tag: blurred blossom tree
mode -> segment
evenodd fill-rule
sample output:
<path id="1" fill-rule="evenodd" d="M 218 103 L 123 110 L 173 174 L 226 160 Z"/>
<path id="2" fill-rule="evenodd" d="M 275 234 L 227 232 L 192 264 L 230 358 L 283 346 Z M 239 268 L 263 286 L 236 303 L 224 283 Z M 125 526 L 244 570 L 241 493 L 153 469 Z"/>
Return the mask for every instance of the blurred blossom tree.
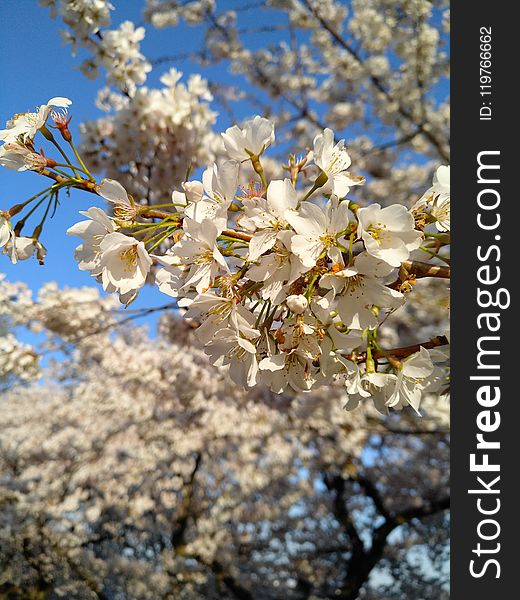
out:
<path id="1" fill-rule="evenodd" d="M 434 395 L 424 399 L 422 418 L 410 413 L 385 418 L 368 405 L 350 413 L 342 409 L 347 397 L 344 387 L 337 385 L 304 395 L 276 395 L 259 387 L 245 393 L 224 375 L 214 373 L 186 322 L 168 313 L 160 317 L 158 337 L 151 341 L 142 327 L 128 327 L 128 320 L 139 313 L 126 315 L 122 324 L 110 298 L 101 299 L 93 288 L 61 290 L 49 283 L 34 301 L 24 285 L 1 284 L 2 309 L 13 324 L 41 332 L 40 354 L 59 349 L 64 357 L 52 366 L 46 383 L 16 384 L 2 398 L 0 515 L 0 593 L 10 598 L 255 598 L 390 598 L 441 596 L 446 588 L 448 481 L 448 404 Z"/>
<path id="2" fill-rule="evenodd" d="M 80 124 L 81 140 L 75 140 L 68 128 L 73 102 L 56 96 L 32 112 L 14 114 L 0 133 L 0 165 L 15 171 L 33 171 L 47 183 L 40 193 L 0 209 L 0 247 L 12 262 L 46 258 L 45 236 L 62 197 L 72 191 L 84 200 L 84 218 L 66 232 L 82 239 L 75 253 L 79 268 L 90 273 L 110 295 L 101 297 L 96 287 L 62 289 L 48 283 L 34 297 L 27 285 L 0 280 L 0 383 L 4 418 L 0 442 L 0 598 L 196 599 L 447 598 L 449 322 L 450 226 L 448 2 L 420 0 L 273 0 L 242 2 L 144 0 L 142 25 L 127 21 L 114 28 L 110 17 L 120 3 L 103 0 L 39 0 L 63 26 L 63 34 L 87 77 L 105 79 L 96 104 L 106 115 Z M 141 43 L 157 29 L 194 27 L 194 45 L 179 52 L 174 43 L 159 56 L 144 56 Z M 170 298 L 154 310 L 128 308 L 147 282 Z M 134 319 L 160 313 L 156 337 L 134 324 Z M 107 210 L 87 204 L 94 195 L 107 201 Z M 194 71 L 186 77 L 175 67 L 180 61 Z M 217 118 L 229 125 L 221 135 L 215 129 Z M 161 85 L 146 85 L 155 74 Z"/>

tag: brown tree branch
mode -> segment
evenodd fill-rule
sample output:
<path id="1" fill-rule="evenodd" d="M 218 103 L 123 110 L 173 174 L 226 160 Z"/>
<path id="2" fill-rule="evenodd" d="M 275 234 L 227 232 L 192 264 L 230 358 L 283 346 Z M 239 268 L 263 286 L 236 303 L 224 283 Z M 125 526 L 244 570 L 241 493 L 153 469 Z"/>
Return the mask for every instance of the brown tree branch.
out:
<path id="1" fill-rule="evenodd" d="M 372 354 L 375 359 L 379 358 L 383 358 L 388 354 L 396 358 L 405 358 L 419 351 L 422 347 L 426 349 L 431 349 L 442 346 L 449 345 L 449 342 L 446 336 L 437 336 L 426 342 L 393 349 L 384 352 L 378 351 L 374 351 Z"/>
<path id="2" fill-rule="evenodd" d="M 445 278 L 450 278 L 451 274 L 451 271 L 450 267 L 439 265 L 431 265 L 433 264 L 412 260 L 402 262 L 401 268 L 409 274 L 414 275 L 420 278 L 428 277 Z"/>
<path id="3" fill-rule="evenodd" d="M 442 346 L 449 345 L 449 342 L 446 336 L 440 335 L 442 336 L 437 336 L 428 341 L 408 346 L 385 350 L 381 351 L 377 350 L 372 350 L 372 357 L 375 359 L 384 358 L 388 356 L 398 359 L 406 358 L 420 351 L 421 347 L 427 349 L 431 349 Z M 367 356 L 367 352 L 357 353 L 353 352 L 345 358 L 358 363 L 366 361 Z"/>
<path id="4" fill-rule="evenodd" d="M 202 455 L 199 451 L 195 456 L 195 463 L 187 483 L 187 490 L 183 499 L 181 507 L 181 514 L 177 520 L 175 529 L 172 533 L 170 540 L 174 549 L 177 550 L 186 545 L 186 532 L 190 517 L 193 516 L 192 504 L 194 493 L 195 478 L 201 464 L 202 459 Z"/>
<path id="5" fill-rule="evenodd" d="M 97 191 L 95 189 L 95 183 L 88 180 L 88 179 L 84 179 L 71 184 L 70 187 L 93 193 L 97 195 Z M 39 174 L 54 180 L 57 183 L 64 183 L 68 181 L 67 178 L 55 173 L 48 169 L 43 169 L 36 172 Z"/>
<path id="6" fill-rule="evenodd" d="M 363 542 L 354 524 L 346 504 L 345 496 L 347 480 L 337 474 L 330 477 L 324 477 L 327 488 L 334 493 L 333 506 L 333 511 L 335 516 L 338 521 L 344 528 L 353 546 L 351 550 L 353 555 L 358 553 L 363 555 L 364 547 Z"/>
<path id="7" fill-rule="evenodd" d="M 224 584 L 237 600 L 254 600 L 253 594 L 247 589 L 240 584 L 238 582 L 224 567 L 219 561 L 215 559 L 208 565 L 216 579 Z"/>
<path id="8" fill-rule="evenodd" d="M 366 584 L 374 567 L 379 563 L 384 554 L 388 538 L 391 532 L 398 527 L 414 519 L 422 519 L 450 508 L 450 496 L 445 496 L 438 499 L 425 501 L 421 506 L 407 508 L 397 513 L 392 514 L 386 507 L 379 491 L 376 486 L 369 478 L 362 476 L 356 476 L 346 479 L 337 474 L 332 477 L 324 478 L 328 488 L 335 493 L 333 504 L 334 513 L 339 522 L 343 524 L 352 544 L 350 556 L 346 565 L 346 573 L 339 597 L 343 600 L 356 600 L 362 587 Z M 373 531 L 370 548 L 366 551 L 358 532 L 350 518 L 345 496 L 346 484 L 349 481 L 359 484 L 367 497 L 372 500 L 377 511 L 384 518 L 384 522 Z"/>

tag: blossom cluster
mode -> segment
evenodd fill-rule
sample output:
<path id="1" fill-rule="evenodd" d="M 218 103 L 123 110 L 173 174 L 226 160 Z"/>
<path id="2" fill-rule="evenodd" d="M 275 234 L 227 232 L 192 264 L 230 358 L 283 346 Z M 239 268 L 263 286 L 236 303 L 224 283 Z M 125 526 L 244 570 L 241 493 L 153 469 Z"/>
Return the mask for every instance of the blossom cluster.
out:
<path id="1" fill-rule="evenodd" d="M 145 4 L 144 13 L 145 18 L 151 22 L 156 27 L 160 29 L 177 25 L 180 19 L 184 19 L 189 25 L 196 25 L 202 22 L 206 14 L 210 13 L 215 7 L 215 0 L 190 0 L 181 3 L 161 0 L 146 0 Z"/>
<path id="2" fill-rule="evenodd" d="M 45 104 L 40 105 L 34 112 L 29 111 L 16 115 L 6 123 L 6 128 L 0 131 L 0 139 L 3 143 L 0 147 L 0 165 L 9 169 L 21 172 L 29 170 L 42 173 L 49 167 L 54 168 L 58 165 L 57 161 L 46 157 L 42 151 L 37 154 L 34 143 L 34 139 L 38 132 L 48 139 L 54 139 L 53 135 L 47 127 L 48 120 L 52 119 L 60 131 L 69 133 L 67 114 L 68 108 L 72 103 L 68 98 L 60 97 L 53 97 Z M 7 211 L 0 210 L 0 248 L 7 252 L 13 264 L 20 260 L 26 260 L 35 254 L 41 263 L 45 257 L 46 250 L 39 240 L 42 224 L 38 225 L 31 236 L 20 235 L 26 219 L 21 220 L 13 230 L 11 218 L 25 209 L 29 203 L 37 200 L 44 193 L 39 193 L 25 202 L 13 206 Z M 34 212 L 34 206 L 26 218 Z M 42 201 L 37 201 L 36 208 L 40 205 Z"/>
<path id="3" fill-rule="evenodd" d="M 125 21 L 116 29 L 106 29 L 111 23 L 110 11 L 114 9 L 113 5 L 107 0 L 40 0 L 40 4 L 50 8 L 52 18 L 60 17 L 68 29 L 61 32 L 65 42 L 71 44 L 74 54 L 80 48 L 86 48 L 91 55 L 83 61 L 80 68 L 85 75 L 93 79 L 97 77 L 101 66 L 105 68 L 107 76 L 107 83 L 131 96 L 135 93 L 137 87 L 145 82 L 147 74 L 151 69 L 151 65 L 140 51 L 140 42 L 144 39 L 145 31 L 143 27 L 136 27 L 132 21 Z"/>
<path id="4" fill-rule="evenodd" d="M 280 597 L 280 579 L 289 569 L 281 560 L 289 533 L 302 548 L 309 548 L 309 535 L 317 548 L 327 548 L 337 538 L 338 554 L 346 552 L 342 524 L 334 519 L 332 498 L 315 482 L 329 472 L 332 477 L 346 460 L 357 466 L 363 453 L 372 452 L 373 431 L 386 432 L 384 451 L 388 462 L 377 461 L 382 474 L 368 473 L 381 487 L 388 510 L 399 510 L 440 493 L 448 476 L 446 442 L 439 443 L 438 431 L 448 428 L 447 402 L 427 396 L 421 405 L 422 419 L 411 412 L 394 416 L 393 424 L 406 430 L 435 431 L 436 435 L 389 435 L 383 418 L 368 404 L 352 413 L 342 410 L 347 390 L 338 384 L 293 397 L 276 397 L 260 387 L 243 390 L 209 365 L 186 322 L 169 312 L 162 317 L 170 322 L 168 334 L 149 337 L 142 327 L 126 326 L 79 338 L 57 364 L 49 360 L 43 365 L 46 381 L 12 386 L 2 394 L 1 473 L 0 558 L 5 589 L 10 583 L 27 594 L 45 573 L 56 592 L 67 598 L 90 598 L 92 587 L 127 598 L 146 600 L 170 596 L 182 573 L 182 593 L 189 598 L 211 598 L 216 586 L 201 561 L 236 566 L 238 559 L 249 569 L 265 573 L 263 554 L 258 558 L 258 529 L 271 529 L 279 543 L 268 542 L 275 550 L 273 588 Z M 19 329 L 25 317 L 51 327 L 68 342 L 72 325 L 82 334 L 91 331 L 91 321 L 102 318 L 105 299 L 95 299 L 96 288 L 64 290 L 48 285 L 35 302 L 26 297 L 27 287 L 1 282 L 0 287 L 0 313 L 4 291 L 9 302 Z M 329 591 L 331 572 L 328 564 L 318 575 L 312 565 L 312 575 Z M 392 457 L 398 451 L 408 467 L 395 476 Z M 185 537 L 179 535 L 179 525 L 190 505 Z M 342 579 L 344 571 L 335 554 L 330 564 Z M 293 513 L 295 504 L 306 509 L 309 518 Z M 299 572 L 300 552 L 293 553 L 294 572 Z M 319 527 L 325 516 L 333 527 Z M 290 578 L 285 596 L 291 597 Z M 265 598 L 262 590 L 255 598 Z"/>
<path id="5" fill-rule="evenodd" d="M 38 357 L 34 350 L 31 346 L 20 341 L 12 333 L 0 335 L 0 388 L 3 380 L 9 380 L 12 376 L 25 381 L 30 381 L 37 378 L 39 374 L 39 362 Z"/>
<path id="6" fill-rule="evenodd" d="M 70 288 L 60 288 L 53 282 L 47 283 L 34 295 L 27 285 L 19 282 L 11 283 L 0 274 L 0 384 L 16 379 L 24 381 L 37 379 L 41 376 L 40 355 L 62 348 L 64 343 L 76 343 L 81 339 L 87 338 L 99 332 L 109 331 L 115 324 L 115 316 L 113 312 L 118 303 L 114 297 L 108 296 L 101 298 L 99 290 L 94 287 Z M 30 334 L 31 344 L 26 343 L 20 334 L 21 330 Z"/>
<path id="7" fill-rule="evenodd" d="M 424 347 L 401 362 L 386 356 L 377 341 L 378 325 L 406 302 L 404 293 L 391 285 L 400 267 L 424 241 L 424 221 L 436 222 L 435 212 L 421 209 L 437 202 L 438 194 L 429 191 L 413 212 L 400 204 L 383 207 L 376 203 L 361 208 L 347 198 L 351 188 L 364 184 L 364 178 L 350 173 L 350 158 L 343 141 L 336 143 L 330 128 L 315 137 L 312 152 L 301 159 L 291 158 L 286 179 L 266 181 L 260 158 L 275 139 L 274 124 L 258 115 L 240 127 L 230 127 L 222 136 L 227 159 L 206 169 L 201 180 L 185 181 L 182 191 L 173 191 L 169 213 L 162 214 L 160 223 L 138 222 L 138 215 L 146 215 L 116 180 L 106 179 L 97 188 L 99 194 L 115 206 L 113 219 L 96 207 L 82 213 L 88 218 L 68 230 L 84 239 L 76 253 L 80 267 L 99 279 L 107 292 L 118 292 L 123 303 L 129 303 L 146 282 L 154 262 L 161 267 L 155 277 L 161 291 L 175 298 L 187 317 L 198 324 L 197 334 L 213 364 L 228 370 L 232 380 L 248 388 L 262 382 L 279 394 L 289 388 L 303 392 L 336 378 L 344 378 L 350 396 L 349 406 L 355 406 L 364 398 L 371 397 L 382 412 L 390 406 L 400 408 L 410 403 L 417 411 L 423 390 L 441 389 L 446 380 L 442 370 L 435 368 L 429 351 Z M 250 161 L 260 180 L 238 190 L 240 164 Z M 310 189 L 298 189 L 298 176 L 312 162 L 320 172 Z M 153 252 L 167 238 L 175 242 L 162 256 Z"/>
<path id="8" fill-rule="evenodd" d="M 181 81 L 182 73 L 172 68 L 160 78 L 163 86 L 159 89 L 140 87 L 132 98 L 105 90 L 99 97 L 99 105 L 110 114 L 101 118 L 81 123 L 82 142 L 79 149 L 93 172 L 104 172 L 108 178 L 117 179 L 135 198 L 144 198 L 151 204 L 166 202 L 170 199 L 170 190 L 184 179 L 189 168 L 205 164 L 214 158 L 215 135 L 211 128 L 216 118 L 216 114 L 207 103 L 213 99 L 206 81 L 197 75 L 191 75 L 185 85 Z"/>
<path id="9" fill-rule="evenodd" d="M 444 253 L 449 247 L 449 167 L 440 166 L 430 187 L 410 210 L 403 205 L 357 204 L 348 198 L 351 190 L 363 185 L 366 178 L 350 172 L 351 160 L 343 139 L 336 143 L 332 129 L 321 131 L 304 157 L 291 154 L 284 168 L 288 177 L 268 181 L 261 161 L 275 139 L 274 123 L 260 116 L 227 129 L 221 140 L 222 161 L 209 165 L 200 179 L 186 180 L 167 203 L 150 205 L 142 193 L 129 193 L 117 179 L 106 178 L 97 184 L 73 143 L 66 112 L 72 101 L 57 96 L 33 112 L 15 116 L 0 133 L 2 165 L 15 170 L 34 170 L 54 180 L 53 186 L 0 214 L 0 242 L 14 263 L 35 254 L 41 263 L 47 254 L 40 237 L 52 206 L 56 210 L 60 191 L 76 187 L 98 194 L 112 206 L 111 215 L 95 206 L 81 213 L 87 218 L 69 228 L 68 234 L 83 238 L 75 253 L 80 268 L 98 279 L 107 293 L 117 293 L 123 305 L 131 304 L 144 284 L 154 279 L 162 292 L 174 298 L 187 319 L 197 324 L 197 334 L 212 364 L 228 371 L 232 380 L 247 388 L 263 383 L 278 394 L 290 389 L 303 393 L 339 378 L 345 381 L 351 408 L 369 396 L 380 411 L 409 404 L 418 410 L 423 391 L 443 390 L 447 382 L 446 370 L 433 364 L 447 361 L 435 342 L 398 356 L 382 348 L 378 340 L 378 327 L 405 303 L 405 293 L 412 288 L 415 276 L 406 270 L 412 254 L 449 262 Z M 34 151 L 34 136 L 39 132 L 59 150 L 66 162 L 60 163 Z M 43 216 L 30 235 L 21 235 L 26 222 L 45 201 Z M 57 128 L 80 164 L 73 164 L 48 127 Z M 174 95 L 189 95 L 191 89 L 177 85 L 179 73 L 169 72 Z M 255 175 L 245 186 L 240 172 L 244 165 Z M 26 209 L 27 213 L 12 227 L 12 218 Z M 200 81 L 194 83 L 204 96 L 205 88 Z"/>

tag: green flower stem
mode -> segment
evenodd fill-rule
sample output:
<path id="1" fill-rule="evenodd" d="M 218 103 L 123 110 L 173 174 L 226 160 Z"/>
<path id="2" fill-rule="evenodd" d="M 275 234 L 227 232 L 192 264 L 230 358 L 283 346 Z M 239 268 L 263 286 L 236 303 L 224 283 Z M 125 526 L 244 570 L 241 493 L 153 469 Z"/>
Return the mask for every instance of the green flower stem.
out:
<path id="1" fill-rule="evenodd" d="M 34 230 L 33 235 L 32 234 L 33 239 L 38 240 L 43 228 L 43 226 L 46 220 L 51 206 L 54 198 L 57 193 L 57 191 L 51 193 L 50 197 L 43 215 L 41 220 Z"/>
<path id="2" fill-rule="evenodd" d="M 179 207 L 184 207 L 185 209 L 186 205 L 185 204 L 177 203 L 169 202 L 171 203 L 158 204 L 154 204 L 146 208 L 166 208 L 174 206 Z"/>
<path id="3" fill-rule="evenodd" d="M 446 232 L 442 233 L 432 233 L 426 232 L 423 234 L 427 237 L 438 239 L 447 243 L 451 242 L 450 241 L 450 234 Z"/>
<path id="4" fill-rule="evenodd" d="M 260 323 L 263 316 L 263 314 L 268 304 L 268 302 L 264 302 L 255 323 L 255 329 L 257 329 Z"/>
<path id="5" fill-rule="evenodd" d="M 360 208 L 358 204 L 352 201 L 349 201 L 349 208 L 353 213 L 357 215 L 357 212 L 359 209 Z"/>
<path id="6" fill-rule="evenodd" d="M 171 228 L 173 224 L 162 221 L 159 223 L 152 223 L 148 226 L 145 225 L 142 230 L 142 234 L 146 232 L 150 234 L 159 229 Z M 134 230 L 133 234 L 137 234 L 141 233 L 141 231 L 135 232 Z M 151 238 L 146 238 L 147 240 Z"/>
<path id="7" fill-rule="evenodd" d="M 307 200 L 313 193 L 319 189 L 319 186 L 315 186 L 317 185 L 315 183 L 313 186 L 307 193 L 302 200 L 302 202 Z"/>
<path id="8" fill-rule="evenodd" d="M 260 299 L 256 293 L 262 288 L 262 282 L 254 282 L 250 281 L 246 283 L 241 287 L 240 294 L 249 298 L 252 298 L 255 294 L 258 299 L 251 311 L 254 312 L 262 300 Z"/>
<path id="9" fill-rule="evenodd" d="M 170 228 L 167 232 L 160 237 L 148 250 L 148 252 L 151 252 L 175 232 L 177 228 Z"/>
<path id="10" fill-rule="evenodd" d="M 15 205 L 8 210 L 9 216 L 13 216 L 19 213 L 26 206 L 44 194 L 47 195 L 51 191 L 55 189 L 59 189 L 59 184 L 54 184 L 48 187 L 34 195 L 25 201 L 16 205 Z"/>
<path id="11" fill-rule="evenodd" d="M 250 155 L 251 160 L 253 168 L 255 171 L 259 176 L 265 189 L 267 189 L 268 185 L 266 179 L 264 170 L 262 166 L 258 155 Z"/>
<path id="12" fill-rule="evenodd" d="M 221 249 L 221 254 L 224 256 L 230 257 L 234 257 L 241 260 L 244 260 L 244 257 L 227 249 Z"/>
<path id="13" fill-rule="evenodd" d="M 83 173 L 88 176 L 88 173 L 79 167 L 75 166 L 76 167 L 72 167 L 68 164 L 62 163 L 56 163 L 56 164 L 54 168 L 53 166 L 52 168 L 57 171 L 59 170 L 55 168 L 56 166 L 59 167 L 67 168 L 72 169 L 76 171 L 79 171 Z"/>
<path id="14" fill-rule="evenodd" d="M 279 306 L 275 305 L 272 312 L 268 317 L 265 322 L 266 327 L 269 329 L 270 329 L 274 320 L 274 318 L 278 309 L 279 309 Z"/>
<path id="15" fill-rule="evenodd" d="M 312 187 L 307 193 L 304 197 L 302 201 L 306 201 L 313 193 L 322 187 L 327 183 L 328 179 L 328 178 L 327 174 L 323 171 L 322 170 L 320 174 L 317 178 L 314 183 Z"/>
<path id="16" fill-rule="evenodd" d="M 271 326 L 276 312 L 278 308 L 277 304 L 274 307 L 271 313 L 272 302 L 269 299 L 267 302 L 268 307 L 266 316 L 262 325 L 268 329 L 269 330 Z"/>
<path id="17" fill-rule="evenodd" d="M 238 239 L 225 234 L 221 234 L 218 239 L 220 241 L 227 241 L 237 243 L 235 242 L 240 241 L 248 244 L 250 240 L 241 239 L 243 238 L 238 238 Z"/>
<path id="18" fill-rule="evenodd" d="M 310 303 L 311 296 L 314 289 L 314 286 L 317 279 L 319 275 L 319 272 L 316 272 L 313 276 L 309 284 L 306 294 L 307 301 Z"/>
<path id="19" fill-rule="evenodd" d="M 420 246 L 420 249 L 425 252 L 438 259 L 442 260 L 449 265 L 450 265 L 450 259 L 435 252 L 424 246 Z"/>
<path id="20" fill-rule="evenodd" d="M 55 166 L 56 167 L 52 167 L 53 170 L 65 177 L 69 178 L 71 177 L 70 174 L 60 169 Z M 77 181 L 76 176 L 74 179 Z"/>
<path id="21" fill-rule="evenodd" d="M 149 234 L 159 229 L 163 229 L 166 227 L 170 228 L 172 224 L 164 223 L 154 223 L 147 226 L 143 226 L 140 230 L 136 231 L 132 231 L 132 236 L 136 236 L 145 233 Z"/>
<path id="22" fill-rule="evenodd" d="M 367 348 L 366 355 L 366 372 L 369 373 L 375 373 L 376 371 L 375 366 L 375 362 L 372 355 L 372 350 L 370 344 L 369 344 Z"/>
<path id="23" fill-rule="evenodd" d="M 84 172 L 87 174 L 91 181 L 95 181 L 95 179 L 90 172 L 84 163 L 73 142 L 71 140 L 68 142 L 72 149 L 74 153 Z"/>
<path id="24" fill-rule="evenodd" d="M 24 216 L 17 224 L 18 227 L 23 227 L 28 218 L 34 213 L 45 200 L 47 196 L 45 196 L 39 200 Z"/>
<path id="25" fill-rule="evenodd" d="M 237 273 L 236 278 L 237 283 L 245 274 L 248 268 L 248 263 L 245 263 L 242 267 L 240 271 Z M 240 258 L 242 258 L 241 256 Z"/>
<path id="26" fill-rule="evenodd" d="M 52 135 L 51 133 L 51 138 L 48 138 L 51 142 L 57 149 L 65 160 L 69 168 L 73 170 L 75 176 L 81 179 L 81 178 L 78 173 L 78 168 L 73 165 L 68 157 L 60 145 Z"/>
<path id="27" fill-rule="evenodd" d="M 350 265 L 353 261 L 353 246 L 356 235 L 356 233 L 354 232 L 350 235 L 349 242 L 349 263 Z"/>

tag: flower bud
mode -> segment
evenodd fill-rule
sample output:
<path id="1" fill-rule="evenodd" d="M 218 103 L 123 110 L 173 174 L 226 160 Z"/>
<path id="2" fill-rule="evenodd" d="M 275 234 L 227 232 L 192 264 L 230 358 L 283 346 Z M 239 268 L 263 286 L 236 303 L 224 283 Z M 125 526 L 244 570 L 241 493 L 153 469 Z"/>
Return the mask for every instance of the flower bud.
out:
<path id="1" fill-rule="evenodd" d="M 189 181 L 183 183 L 182 186 L 186 195 L 186 198 L 191 202 L 195 202 L 199 201 L 202 197 L 203 193 L 203 184 L 198 181 Z"/>
<path id="2" fill-rule="evenodd" d="M 308 306 L 308 302 L 304 295 L 291 295 L 286 298 L 286 303 L 288 307 L 293 313 L 298 314 L 303 314 Z"/>
<path id="3" fill-rule="evenodd" d="M 72 135 L 68 127 L 68 126 L 73 116 L 68 116 L 66 107 L 62 107 L 64 108 L 54 110 L 51 112 L 51 116 L 54 121 L 56 127 L 60 132 L 64 140 L 70 143 L 72 140 Z"/>

